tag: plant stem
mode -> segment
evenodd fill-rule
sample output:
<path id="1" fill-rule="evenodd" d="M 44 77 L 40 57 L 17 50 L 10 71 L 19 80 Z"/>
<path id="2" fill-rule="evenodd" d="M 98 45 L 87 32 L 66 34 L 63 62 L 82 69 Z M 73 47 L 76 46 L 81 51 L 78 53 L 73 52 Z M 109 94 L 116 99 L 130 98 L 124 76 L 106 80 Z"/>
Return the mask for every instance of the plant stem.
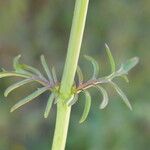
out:
<path id="1" fill-rule="evenodd" d="M 53 142 L 52 149 L 53 150 L 64 150 L 65 148 L 66 141 L 68 128 L 69 124 L 71 109 L 71 107 L 69 107 L 64 103 L 66 99 L 70 97 L 71 93 L 72 86 L 74 81 L 75 74 L 79 57 L 81 46 L 85 24 L 88 6 L 89 0 L 76 0 L 76 1 L 73 20 L 70 37 L 68 47 L 67 56 L 63 74 L 60 89 L 60 93 L 61 95 L 57 105 L 57 113 L 56 124 Z"/>

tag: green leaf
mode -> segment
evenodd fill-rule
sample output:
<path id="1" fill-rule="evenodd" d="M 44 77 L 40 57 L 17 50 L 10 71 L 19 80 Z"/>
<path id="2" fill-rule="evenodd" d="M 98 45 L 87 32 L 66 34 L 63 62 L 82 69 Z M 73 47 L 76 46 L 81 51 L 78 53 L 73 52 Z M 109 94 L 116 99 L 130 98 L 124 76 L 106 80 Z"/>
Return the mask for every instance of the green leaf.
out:
<path id="1" fill-rule="evenodd" d="M 121 65 L 121 69 L 119 70 L 120 74 L 126 74 L 134 67 L 138 64 L 139 60 L 139 58 L 137 57 L 133 57 L 135 58 L 132 58 L 126 61 L 125 63 Z"/>
<path id="2" fill-rule="evenodd" d="M 112 82 L 111 83 L 117 92 L 121 97 L 126 105 L 127 105 L 130 110 L 132 110 L 132 107 L 128 99 L 124 93 L 119 87 L 116 83 Z"/>
<path id="3" fill-rule="evenodd" d="M 44 118 L 47 118 L 49 114 L 54 100 L 55 96 L 55 94 L 53 93 L 49 96 L 48 100 L 45 111 L 44 116 Z"/>
<path id="4" fill-rule="evenodd" d="M 17 88 L 24 85 L 33 81 L 32 79 L 25 79 L 23 80 L 18 82 L 10 86 L 5 90 L 4 95 L 6 98 L 8 95 L 8 94 Z"/>
<path id="5" fill-rule="evenodd" d="M 68 102 L 67 100 L 67 105 L 70 106 L 74 105 L 77 101 L 78 99 L 78 94 L 76 94 L 72 97 L 74 98 L 71 98 Z"/>
<path id="6" fill-rule="evenodd" d="M 89 92 L 88 91 L 84 91 L 85 97 L 86 98 L 85 101 L 86 99 L 84 110 L 81 118 L 79 122 L 79 123 L 83 123 L 86 119 L 89 113 L 91 105 L 91 97 Z"/>
<path id="7" fill-rule="evenodd" d="M 41 62 L 44 69 L 48 77 L 49 81 L 53 83 L 54 82 L 52 76 L 52 75 L 46 62 L 44 55 L 41 55 Z"/>
<path id="8" fill-rule="evenodd" d="M 99 73 L 99 66 L 96 60 L 93 58 L 89 56 L 85 55 L 84 57 L 89 61 L 92 63 L 93 67 L 94 70 L 92 79 L 98 78 L 97 77 Z"/>
<path id="9" fill-rule="evenodd" d="M 19 77 L 26 78 L 30 78 L 32 77 L 26 74 L 19 73 L 13 72 L 0 72 L 0 78 L 9 77 Z M 38 79 L 39 78 L 33 77 L 32 79 L 37 82 L 43 85 L 45 85 L 45 81 L 44 83 L 43 81 Z"/>
<path id="10" fill-rule="evenodd" d="M 15 57 L 13 61 L 13 66 L 16 71 L 20 71 L 20 67 L 19 60 L 21 57 L 21 55 L 19 55 Z"/>
<path id="11" fill-rule="evenodd" d="M 128 79 L 127 75 L 122 75 L 121 77 L 128 83 L 129 83 L 129 79 Z"/>
<path id="12" fill-rule="evenodd" d="M 59 96 L 59 92 L 57 91 L 54 92 L 55 96 L 55 99 L 54 104 L 57 104 L 60 99 Z"/>
<path id="13" fill-rule="evenodd" d="M 28 79 L 29 77 L 31 80 L 31 76 L 26 74 L 19 73 L 13 72 L 0 72 L 0 78 L 9 77 L 20 77 Z M 32 79 L 37 82 L 45 86 L 46 85 L 44 81 L 38 78 L 33 76 Z"/>
<path id="14" fill-rule="evenodd" d="M 108 104 L 109 100 L 107 92 L 104 88 L 98 85 L 95 87 L 99 88 L 97 89 L 100 90 L 103 96 L 103 100 L 100 106 L 100 109 L 104 109 Z"/>
<path id="15" fill-rule="evenodd" d="M 49 89 L 47 87 L 43 87 L 41 88 L 40 88 L 36 91 L 28 96 L 21 100 L 16 104 L 12 107 L 10 112 L 13 112 L 14 111 L 23 105 L 29 102 L 43 93 Z"/>
<path id="16" fill-rule="evenodd" d="M 39 70 L 31 66 L 24 64 L 20 64 L 19 61 L 20 57 L 21 59 L 21 55 L 19 55 L 15 57 L 13 63 L 14 68 L 16 72 L 31 75 L 29 76 L 33 76 L 33 74 L 37 75 L 41 77 L 43 77 Z"/>
<path id="17" fill-rule="evenodd" d="M 13 61 L 13 66 L 16 72 L 19 73 L 30 75 L 32 76 L 32 74 L 30 72 L 26 71 L 23 69 L 23 65 L 19 63 L 19 59 L 21 58 L 21 55 L 19 55 L 15 57 Z"/>
<path id="18" fill-rule="evenodd" d="M 32 72 L 30 73 L 34 73 L 34 74 L 39 76 L 43 78 L 43 76 L 39 70 L 31 66 L 24 64 L 22 64 L 22 69 L 25 70 Z"/>
<path id="19" fill-rule="evenodd" d="M 0 78 L 7 77 L 11 77 L 12 76 L 16 77 L 29 78 L 31 76 L 23 74 L 14 72 L 10 72 L 4 71 L 5 72 L 0 72 Z"/>
<path id="20" fill-rule="evenodd" d="M 54 83 L 58 83 L 57 75 L 56 74 L 55 67 L 52 67 L 52 74 L 54 82 Z"/>
<path id="21" fill-rule="evenodd" d="M 74 99 L 74 94 L 71 95 L 65 100 L 67 105 Z"/>
<path id="22" fill-rule="evenodd" d="M 110 49 L 106 43 L 105 42 L 106 51 L 109 58 L 110 63 L 111 67 L 111 73 L 115 72 L 116 68 L 115 61 L 111 52 Z"/>
<path id="23" fill-rule="evenodd" d="M 77 69 L 77 73 L 79 82 L 79 85 L 83 83 L 83 74 L 81 69 L 78 65 Z"/>

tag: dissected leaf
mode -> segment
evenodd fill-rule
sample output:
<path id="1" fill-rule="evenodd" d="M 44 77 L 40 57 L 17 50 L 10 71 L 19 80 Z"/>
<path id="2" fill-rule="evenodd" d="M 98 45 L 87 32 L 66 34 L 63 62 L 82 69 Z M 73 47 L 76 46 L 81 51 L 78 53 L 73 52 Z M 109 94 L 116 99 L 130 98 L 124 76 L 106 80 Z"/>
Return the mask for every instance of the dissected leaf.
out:
<path id="1" fill-rule="evenodd" d="M 89 113 L 91 105 L 91 97 L 89 92 L 88 91 L 84 91 L 85 97 L 85 105 L 83 113 L 81 118 L 79 122 L 79 123 L 83 123 L 86 119 Z"/>
<path id="2" fill-rule="evenodd" d="M 49 89 L 47 87 L 43 87 L 41 88 L 40 88 L 36 91 L 28 96 L 21 100 L 17 103 L 11 108 L 11 112 L 12 112 L 20 107 L 25 104 L 29 102 L 43 93 Z"/>
<path id="3" fill-rule="evenodd" d="M 109 99 L 108 96 L 107 91 L 102 87 L 98 85 L 96 87 L 100 90 L 103 96 L 103 98 L 102 102 L 100 106 L 100 109 L 104 109 L 108 104 Z"/>
<path id="4" fill-rule="evenodd" d="M 137 57 L 133 57 L 135 58 L 132 58 L 126 61 L 125 63 L 121 65 L 121 69 L 119 70 L 120 74 L 126 74 L 134 67 L 138 64 L 139 60 L 139 58 Z"/>
<path id="5" fill-rule="evenodd" d="M 4 95 L 6 98 L 8 95 L 8 94 L 17 88 L 24 85 L 33 81 L 32 79 L 25 79 L 23 80 L 18 82 L 10 86 L 5 90 Z"/>
<path id="6" fill-rule="evenodd" d="M 41 55 L 41 62 L 44 69 L 49 79 L 49 81 L 53 83 L 54 82 L 53 79 L 51 72 L 52 71 L 50 71 L 45 59 L 44 55 Z"/>
<path id="7" fill-rule="evenodd" d="M 116 83 L 112 82 L 111 83 L 117 92 L 122 98 L 124 102 L 129 108 L 131 111 L 132 109 L 132 107 L 128 99 L 124 93 L 118 86 Z"/>
<path id="8" fill-rule="evenodd" d="M 70 99 L 67 103 L 68 106 L 72 106 L 73 105 L 77 102 L 78 98 L 78 94 L 75 94 L 72 99 Z"/>
<path id="9" fill-rule="evenodd" d="M 78 65 L 77 70 L 77 72 L 79 83 L 80 84 L 84 83 L 83 82 L 83 74 L 81 69 Z"/>
<path id="10" fill-rule="evenodd" d="M 55 67 L 52 67 L 52 74 L 54 82 L 54 83 L 58 83 L 57 75 L 56 74 Z"/>
<path id="11" fill-rule="evenodd" d="M 49 97 L 47 103 L 44 115 L 44 118 L 47 118 L 50 112 L 53 102 L 55 98 L 55 94 L 53 92 Z"/>
<path id="12" fill-rule="evenodd" d="M 93 79 L 97 78 L 97 77 L 99 73 L 99 66 L 96 60 L 93 58 L 89 56 L 85 55 L 85 58 L 92 63 L 94 71 L 93 74 L 93 78 L 92 76 Z"/>
<path id="13" fill-rule="evenodd" d="M 105 44 L 107 55 L 108 55 L 111 67 L 111 73 L 115 72 L 116 68 L 115 61 L 111 52 L 110 49 L 107 44 Z"/>

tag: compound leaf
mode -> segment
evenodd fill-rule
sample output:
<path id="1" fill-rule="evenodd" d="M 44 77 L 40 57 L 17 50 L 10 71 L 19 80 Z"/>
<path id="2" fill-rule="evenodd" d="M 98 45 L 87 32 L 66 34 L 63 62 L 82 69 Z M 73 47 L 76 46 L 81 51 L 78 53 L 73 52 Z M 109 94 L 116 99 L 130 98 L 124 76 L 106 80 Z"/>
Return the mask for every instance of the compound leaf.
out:
<path id="1" fill-rule="evenodd" d="M 89 92 L 88 91 L 84 91 L 85 97 L 85 101 L 86 99 L 85 104 L 85 105 L 83 113 L 81 118 L 79 122 L 79 123 L 83 123 L 86 119 L 89 113 L 91 105 L 91 97 Z"/>
<path id="2" fill-rule="evenodd" d="M 20 107 L 25 104 L 29 102 L 43 93 L 49 89 L 47 87 L 43 87 L 41 88 L 40 88 L 36 91 L 28 96 L 21 100 L 12 107 L 10 112 L 12 112 Z"/>

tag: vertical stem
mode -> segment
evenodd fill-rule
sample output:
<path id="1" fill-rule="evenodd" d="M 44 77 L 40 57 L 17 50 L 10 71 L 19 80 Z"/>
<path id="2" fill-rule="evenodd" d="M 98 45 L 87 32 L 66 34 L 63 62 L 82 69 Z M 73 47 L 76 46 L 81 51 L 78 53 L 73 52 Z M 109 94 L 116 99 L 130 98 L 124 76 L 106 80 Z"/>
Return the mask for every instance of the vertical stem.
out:
<path id="1" fill-rule="evenodd" d="M 88 6 L 89 0 L 76 0 L 75 8 L 70 37 L 68 47 L 67 56 L 65 65 L 62 79 L 61 84 L 60 91 L 61 97 L 57 105 L 57 113 L 56 124 L 53 142 L 52 149 L 53 150 L 64 150 L 66 142 L 67 134 L 69 123 L 71 108 L 72 107 L 68 107 L 64 102 L 67 98 L 69 98 L 71 94 L 71 90 L 74 80 L 76 70 L 79 57 L 80 51 L 83 35 L 85 24 Z"/>

